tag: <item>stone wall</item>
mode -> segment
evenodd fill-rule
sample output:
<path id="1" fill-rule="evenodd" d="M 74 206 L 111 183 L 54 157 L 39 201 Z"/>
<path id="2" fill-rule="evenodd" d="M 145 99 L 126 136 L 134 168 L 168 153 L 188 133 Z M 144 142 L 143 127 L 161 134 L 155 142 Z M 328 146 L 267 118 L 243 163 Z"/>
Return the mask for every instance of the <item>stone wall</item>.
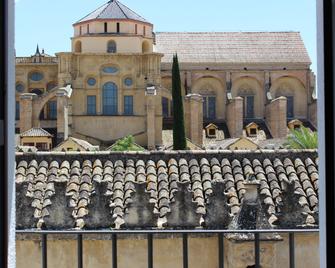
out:
<path id="1" fill-rule="evenodd" d="M 188 241 L 189 267 L 196 268 L 218 268 L 218 236 L 190 235 Z M 180 235 L 164 235 L 154 235 L 153 246 L 153 258 L 154 266 L 159 268 L 182 267 L 182 239 Z M 125 268 L 132 267 L 143 268 L 147 267 L 147 241 L 145 236 L 136 235 L 132 237 L 125 235 L 119 235 L 118 244 L 118 268 Z M 83 260 L 85 268 L 97 268 L 112 267 L 112 242 L 109 235 L 103 237 L 95 235 L 88 236 L 84 235 L 83 248 L 84 258 Z M 77 263 L 77 244 L 73 237 L 68 240 L 64 240 L 65 236 L 48 236 L 48 267 L 56 267 L 69 268 L 76 267 Z M 295 259 L 297 268 L 318 268 L 319 256 L 318 250 L 319 239 L 317 234 L 300 234 L 295 236 Z M 289 266 L 289 260 L 288 235 L 283 235 L 283 241 L 261 241 L 260 247 L 261 263 L 261 268 L 281 268 Z M 224 253 L 225 267 L 230 268 L 244 268 L 250 265 L 254 265 L 254 242 L 236 242 L 226 239 L 224 241 Z M 16 245 L 17 268 L 37 268 L 41 267 L 41 247 L 39 236 L 24 237 L 18 235 Z"/>

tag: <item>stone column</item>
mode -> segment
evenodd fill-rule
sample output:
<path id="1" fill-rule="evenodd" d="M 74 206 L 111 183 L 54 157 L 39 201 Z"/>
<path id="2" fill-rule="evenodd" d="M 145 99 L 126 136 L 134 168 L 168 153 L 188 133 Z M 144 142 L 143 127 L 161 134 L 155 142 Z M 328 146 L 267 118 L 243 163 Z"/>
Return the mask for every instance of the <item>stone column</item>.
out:
<path id="1" fill-rule="evenodd" d="M 21 133 L 30 129 L 33 127 L 33 100 L 37 95 L 33 93 L 25 93 L 20 95 L 20 120 L 19 124 L 20 128 L 20 133 Z"/>
<path id="2" fill-rule="evenodd" d="M 233 138 L 237 137 L 238 138 L 242 136 L 243 134 L 243 98 L 241 97 L 237 97 L 233 99 L 227 104 L 227 126 L 231 137 Z"/>
<path id="3" fill-rule="evenodd" d="M 59 143 L 68 138 L 68 97 L 66 93 L 62 90 L 61 90 L 56 93 L 57 99 L 57 143 Z"/>
<path id="4" fill-rule="evenodd" d="M 184 111 L 185 117 L 185 127 L 186 137 L 188 138 L 194 143 L 202 147 L 203 143 L 203 98 L 201 95 L 197 94 L 188 94 L 185 98 L 185 113 Z"/>
<path id="5" fill-rule="evenodd" d="M 287 101 L 286 97 L 280 97 L 270 102 L 266 107 L 266 122 L 271 134 L 274 138 L 285 138 L 287 135 Z"/>
<path id="6" fill-rule="evenodd" d="M 308 118 L 311 124 L 316 128 L 317 128 L 317 100 L 313 100 L 313 102 L 309 104 L 308 109 Z"/>
<path id="7" fill-rule="evenodd" d="M 147 146 L 149 150 L 154 150 L 155 148 L 155 95 L 148 95 L 146 96 L 147 100 L 147 141 Z"/>

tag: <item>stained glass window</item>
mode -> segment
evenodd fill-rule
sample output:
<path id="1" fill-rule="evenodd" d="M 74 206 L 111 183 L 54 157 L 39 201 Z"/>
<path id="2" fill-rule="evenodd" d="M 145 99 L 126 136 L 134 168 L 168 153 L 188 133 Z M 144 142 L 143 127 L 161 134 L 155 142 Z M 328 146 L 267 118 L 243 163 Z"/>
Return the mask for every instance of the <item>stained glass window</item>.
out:
<path id="1" fill-rule="evenodd" d="M 116 84 L 112 82 L 107 82 L 103 87 L 103 114 L 108 115 L 117 115 L 118 111 L 118 90 Z"/>

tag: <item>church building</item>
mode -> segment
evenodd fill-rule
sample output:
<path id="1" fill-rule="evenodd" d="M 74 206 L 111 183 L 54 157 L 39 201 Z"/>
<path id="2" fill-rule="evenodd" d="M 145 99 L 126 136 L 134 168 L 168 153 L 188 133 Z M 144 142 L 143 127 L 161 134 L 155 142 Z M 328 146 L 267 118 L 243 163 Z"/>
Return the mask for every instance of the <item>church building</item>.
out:
<path id="1" fill-rule="evenodd" d="M 273 138 L 282 138 L 287 135 L 288 121 L 299 120 L 305 125 L 316 128 L 316 116 L 315 77 L 310 67 L 311 61 L 299 32 L 154 32 L 154 25 L 117 0 L 111 0 L 73 24 L 72 50 L 68 52 L 60 52 L 52 57 L 37 47 L 35 54 L 29 57 L 16 57 L 16 125 L 17 133 L 22 133 L 33 128 L 42 128 L 53 135 L 55 146 L 70 136 L 87 141 L 103 148 L 130 134 L 134 136 L 136 143 L 149 149 L 154 149 L 162 145 L 162 131 L 172 127 L 172 112 L 171 79 L 172 57 L 174 53 L 178 53 L 184 98 L 185 124 L 187 137 L 196 144 L 201 145 L 204 127 L 212 123 L 222 130 L 226 138 L 240 138 L 247 125 L 254 123 L 261 127 Z"/>

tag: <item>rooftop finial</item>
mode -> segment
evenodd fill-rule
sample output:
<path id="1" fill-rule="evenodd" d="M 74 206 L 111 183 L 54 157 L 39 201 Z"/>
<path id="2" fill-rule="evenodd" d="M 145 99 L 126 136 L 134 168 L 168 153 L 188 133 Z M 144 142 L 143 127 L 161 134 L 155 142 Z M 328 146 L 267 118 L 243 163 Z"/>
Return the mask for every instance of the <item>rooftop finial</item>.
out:
<path id="1" fill-rule="evenodd" d="M 37 45 L 35 55 L 40 55 L 39 47 L 37 43 Z"/>

